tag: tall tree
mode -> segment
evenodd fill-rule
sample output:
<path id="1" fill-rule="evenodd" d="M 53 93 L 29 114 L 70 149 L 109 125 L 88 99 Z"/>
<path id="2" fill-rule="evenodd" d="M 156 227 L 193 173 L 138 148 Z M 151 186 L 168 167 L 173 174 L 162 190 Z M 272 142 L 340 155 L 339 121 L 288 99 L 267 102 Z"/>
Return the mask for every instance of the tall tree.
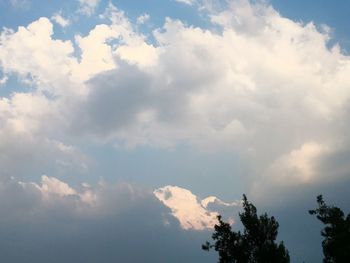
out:
<path id="1" fill-rule="evenodd" d="M 324 201 L 322 195 L 319 195 L 317 198 L 318 208 L 314 210 L 310 210 L 309 213 L 316 216 L 325 226 L 321 233 L 324 238 L 322 242 L 324 256 L 323 263 L 346 263 L 350 262 L 350 213 L 345 217 L 344 212 L 340 208 L 333 206 L 328 206 Z"/>
<path id="2" fill-rule="evenodd" d="M 243 212 L 239 214 L 240 219 L 244 227 L 243 232 L 233 232 L 230 225 L 222 220 L 221 216 L 218 216 L 218 223 L 215 227 L 212 237 L 215 242 L 212 244 L 207 241 L 202 247 L 202 249 L 207 250 L 214 248 L 219 253 L 219 263 L 260 263 L 264 262 L 275 263 L 286 263 L 290 262 L 289 254 L 283 243 L 276 243 L 276 236 L 277 238 L 279 224 L 274 217 L 270 217 L 265 213 L 262 215 L 258 216 L 256 207 L 248 201 L 246 196 L 243 194 Z"/>

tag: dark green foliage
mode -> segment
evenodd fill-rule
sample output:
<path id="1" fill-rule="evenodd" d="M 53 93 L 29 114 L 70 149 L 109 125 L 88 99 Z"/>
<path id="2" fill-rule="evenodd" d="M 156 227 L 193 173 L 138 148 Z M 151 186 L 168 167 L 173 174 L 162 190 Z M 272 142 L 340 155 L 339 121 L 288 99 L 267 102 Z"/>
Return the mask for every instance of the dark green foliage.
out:
<path id="1" fill-rule="evenodd" d="M 324 256 L 323 263 L 346 263 L 350 262 L 350 213 L 345 218 L 344 212 L 340 208 L 333 206 L 328 206 L 324 201 L 322 195 L 319 195 L 317 198 L 318 208 L 314 210 L 310 210 L 309 213 L 316 216 L 325 226 L 321 233 L 324 238 L 322 244 Z"/>
<path id="2" fill-rule="evenodd" d="M 283 243 L 275 243 L 278 232 L 278 223 L 274 217 L 269 217 L 266 213 L 258 217 L 256 207 L 251 203 L 249 203 L 245 195 L 243 195 L 243 213 L 239 214 L 241 220 L 244 227 L 244 233 L 232 231 L 231 226 L 222 220 L 221 216 L 218 216 L 219 224 L 215 225 L 215 231 L 212 236 L 215 243 L 210 245 L 209 241 L 202 245 L 202 249 L 207 250 L 214 248 L 219 254 L 219 263 L 260 263 L 264 262 L 275 263 L 286 263 L 290 262 L 289 254 Z"/>

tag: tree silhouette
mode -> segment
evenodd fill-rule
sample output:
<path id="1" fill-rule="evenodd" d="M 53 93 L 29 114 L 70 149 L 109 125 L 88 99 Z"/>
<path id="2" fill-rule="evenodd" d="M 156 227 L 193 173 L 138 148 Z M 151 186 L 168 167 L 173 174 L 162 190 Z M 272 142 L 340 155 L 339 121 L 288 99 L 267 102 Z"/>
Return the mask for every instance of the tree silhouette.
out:
<path id="1" fill-rule="evenodd" d="M 208 251 L 212 248 L 219 252 L 219 263 L 259 263 L 263 262 L 276 263 L 286 263 L 290 262 L 289 254 L 283 243 L 275 243 L 278 232 L 279 223 L 273 217 L 269 217 L 266 213 L 262 215 L 258 216 L 256 207 L 252 203 L 248 202 L 246 195 L 243 195 L 243 212 L 239 214 L 240 219 L 244 227 L 243 233 L 232 231 L 230 224 L 223 221 L 221 216 L 218 216 L 219 223 L 215 226 L 212 237 L 215 242 L 214 245 L 207 241 L 201 248 Z"/>
<path id="2" fill-rule="evenodd" d="M 319 195 L 317 198 L 318 208 L 314 210 L 310 210 L 309 213 L 316 216 L 325 226 L 321 233 L 324 238 L 322 242 L 324 256 L 323 263 L 345 263 L 350 262 L 350 213 L 345 218 L 344 212 L 340 208 L 333 206 L 328 206 L 324 201 L 322 195 Z"/>

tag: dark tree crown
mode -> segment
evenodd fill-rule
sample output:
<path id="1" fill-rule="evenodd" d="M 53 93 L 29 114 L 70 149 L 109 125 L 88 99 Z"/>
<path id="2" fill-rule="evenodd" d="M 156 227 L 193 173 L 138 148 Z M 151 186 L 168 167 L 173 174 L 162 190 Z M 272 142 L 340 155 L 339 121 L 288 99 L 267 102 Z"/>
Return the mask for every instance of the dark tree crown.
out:
<path id="1" fill-rule="evenodd" d="M 248 201 L 246 195 L 243 195 L 243 212 L 239 214 L 240 219 L 244 227 L 243 233 L 232 231 L 230 224 L 223 221 L 221 216 L 218 216 L 218 223 L 215 227 L 211 238 L 215 241 L 213 245 L 208 241 L 201 247 L 205 250 L 209 250 L 213 248 L 219 253 L 219 263 L 259 263 L 263 262 L 276 263 L 289 263 L 290 261 L 288 250 L 284 246 L 283 242 L 279 243 L 275 242 L 278 232 L 278 223 L 274 217 L 269 217 L 266 213 L 262 215 L 258 216 L 256 207 Z"/>
<path id="2" fill-rule="evenodd" d="M 350 262 L 350 213 L 345 217 L 344 212 L 340 208 L 333 206 L 328 206 L 324 201 L 322 195 L 317 196 L 318 209 L 308 211 L 311 215 L 315 215 L 325 226 L 321 233 L 324 238 L 322 242 L 323 252 L 324 256 L 323 263 L 343 263 Z"/>

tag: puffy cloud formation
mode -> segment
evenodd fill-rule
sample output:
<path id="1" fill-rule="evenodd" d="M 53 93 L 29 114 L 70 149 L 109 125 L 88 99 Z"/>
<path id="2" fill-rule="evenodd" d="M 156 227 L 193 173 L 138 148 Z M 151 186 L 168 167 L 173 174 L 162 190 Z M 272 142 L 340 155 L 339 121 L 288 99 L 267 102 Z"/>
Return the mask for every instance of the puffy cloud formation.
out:
<path id="1" fill-rule="evenodd" d="M 208 211 L 202 206 L 197 197 L 187 190 L 179 187 L 173 186 L 166 186 L 166 187 L 155 190 L 154 194 L 157 198 L 172 210 L 172 214 L 178 219 L 181 225 L 185 229 L 192 229 L 201 230 L 207 228 L 213 228 L 217 222 L 216 218 L 219 213 Z"/>
<path id="2" fill-rule="evenodd" d="M 326 27 L 318 27 L 312 23 L 295 22 L 282 16 L 267 3 L 243 0 L 229 2 L 222 10 L 208 1 L 198 2 L 202 11 L 207 13 L 213 29 L 206 29 L 185 24 L 181 21 L 167 18 L 164 25 L 152 31 L 153 41 L 148 40 L 128 18 L 125 13 L 110 3 L 100 18 L 106 22 L 96 25 L 87 35 L 77 35 L 71 40 L 54 39 L 52 22 L 47 18 L 42 18 L 16 30 L 6 29 L 1 34 L 0 64 L 3 74 L 2 83 L 10 76 L 16 75 L 24 84 L 33 87 L 25 92 L 17 92 L 6 98 L 2 98 L 0 104 L 3 123 L 0 132 L 4 133 L 9 129 L 28 133 L 30 138 L 46 138 L 47 142 L 65 141 L 72 136 L 131 147 L 143 146 L 171 148 L 184 143 L 203 151 L 235 152 L 252 166 L 253 180 L 259 188 L 261 178 L 287 186 L 326 179 L 317 160 L 331 159 L 348 153 L 347 123 L 350 79 L 350 58 L 336 45 L 329 47 L 330 34 Z M 27 109 L 15 108 L 18 97 L 28 102 L 36 100 L 41 103 Z M 345 166 L 337 168 L 329 178 L 340 178 L 348 171 Z M 83 5 L 95 8 L 98 1 L 79 1 Z"/>
<path id="3" fill-rule="evenodd" d="M 154 191 L 155 196 L 165 205 L 170 208 L 174 217 L 178 219 L 182 228 L 187 230 L 192 229 L 196 230 L 213 229 L 217 223 L 218 210 L 211 210 L 209 206 L 212 203 L 218 206 L 222 206 L 233 207 L 235 208 L 240 207 L 238 203 L 234 202 L 229 204 L 222 201 L 216 197 L 211 196 L 202 200 L 200 200 L 192 193 L 188 190 L 180 187 L 174 186 L 165 186 Z M 233 223 L 233 219 L 230 219 L 230 222 Z"/>

